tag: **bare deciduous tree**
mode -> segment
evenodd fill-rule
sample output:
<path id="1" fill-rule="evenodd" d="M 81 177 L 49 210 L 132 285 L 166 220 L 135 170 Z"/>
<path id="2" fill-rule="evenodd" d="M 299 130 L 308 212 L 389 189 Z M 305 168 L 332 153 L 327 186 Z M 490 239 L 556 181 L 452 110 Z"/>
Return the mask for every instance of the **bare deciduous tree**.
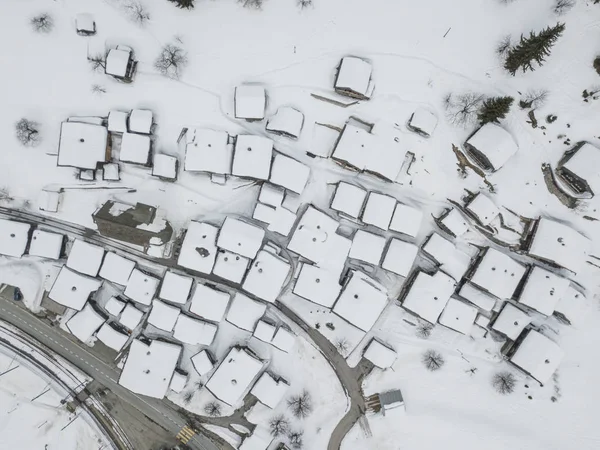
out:
<path id="1" fill-rule="evenodd" d="M 32 147 L 38 145 L 40 141 L 39 124 L 36 122 L 29 120 L 25 118 L 21 118 L 15 125 L 16 136 L 19 141 L 22 145 Z"/>
<path id="2" fill-rule="evenodd" d="M 179 78 L 181 72 L 187 63 L 187 56 L 184 50 L 180 47 L 171 44 L 167 44 L 163 48 L 154 63 L 154 67 L 163 75 L 173 78 Z"/>
<path id="3" fill-rule="evenodd" d="M 554 4 L 553 10 L 555 14 L 560 15 L 562 15 L 566 13 L 571 9 L 573 8 L 576 2 L 575 0 L 556 0 Z"/>
<path id="4" fill-rule="evenodd" d="M 417 326 L 416 334 L 417 336 L 418 337 L 422 339 L 428 339 L 433 331 L 433 327 L 430 323 L 422 322 Z"/>
<path id="5" fill-rule="evenodd" d="M 188 405 L 192 400 L 195 394 L 195 391 L 189 391 L 184 394 L 184 398 L 183 399 L 185 404 Z"/>
<path id="6" fill-rule="evenodd" d="M 150 15 L 145 6 L 140 1 L 136 0 L 130 0 L 125 3 L 123 7 L 132 21 L 140 25 L 144 25 L 150 19 Z"/>
<path id="7" fill-rule="evenodd" d="M 524 96 L 523 99 L 520 100 L 519 105 L 522 109 L 531 108 L 537 109 L 544 105 L 547 99 L 549 92 L 544 89 L 536 89 L 528 91 Z"/>
<path id="8" fill-rule="evenodd" d="M 498 393 L 505 395 L 512 393 L 514 391 L 516 384 L 516 379 L 514 375 L 509 372 L 505 371 L 503 372 L 499 372 L 495 374 L 492 379 L 492 385 Z"/>
<path id="9" fill-rule="evenodd" d="M 434 350 L 427 350 L 422 356 L 422 361 L 426 368 L 431 371 L 436 371 L 440 369 L 444 365 L 445 361 L 442 355 L 438 352 Z"/>
<path id="10" fill-rule="evenodd" d="M 287 403 L 290 409 L 295 417 L 301 419 L 305 418 L 309 416 L 313 409 L 311 395 L 307 390 L 303 390 L 301 394 L 293 396 L 288 399 Z"/>
<path id="11" fill-rule="evenodd" d="M 284 415 L 280 414 L 271 418 L 269 422 L 270 432 L 273 437 L 277 437 L 281 435 L 285 435 L 289 430 L 289 422 Z"/>
<path id="12" fill-rule="evenodd" d="M 347 355 L 349 348 L 349 343 L 347 339 L 343 337 L 341 337 L 336 340 L 334 345 L 340 354 L 345 357 Z"/>
<path id="13" fill-rule="evenodd" d="M 302 448 L 303 444 L 303 437 L 304 431 L 302 430 L 293 430 L 288 433 L 288 439 L 290 444 L 293 448 L 298 449 Z"/>
<path id="14" fill-rule="evenodd" d="M 213 417 L 217 417 L 221 415 L 221 408 L 220 404 L 214 401 L 207 403 L 204 407 L 204 411 L 208 416 Z"/>
<path id="15" fill-rule="evenodd" d="M 107 54 L 98 53 L 93 55 L 89 55 L 87 58 L 93 71 L 104 71 L 106 67 L 106 58 Z"/>
<path id="16" fill-rule="evenodd" d="M 512 43 L 511 37 L 510 35 L 506 35 L 498 44 L 496 48 L 496 52 L 500 57 L 505 58 L 508 51 L 511 47 Z"/>
<path id="17" fill-rule="evenodd" d="M 52 16 L 47 13 L 44 13 L 34 17 L 30 20 L 31 25 L 36 32 L 47 33 L 51 32 L 54 26 L 54 22 Z"/>
<path id="18" fill-rule="evenodd" d="M 258 9 L 258 10 L 262 9 L 263 1 L 264 0 L 238 0 L 238 3 L 242 4 L 243 7 L 253 9 Z"/>
<path id="19" fill-rule="evenodd" d="M 302 9 L 304 9 L 313 6 L 313 1 L 311 0 L 297 0 L 297 5 Z"/>
<path id="20" fill-rule="evenodd" d="M 454 125 L 465 127 L 474 123 L 477 119 L 477 114 L 484 99 L 484 95 L 473 93 L 463 93 L 465 94 L 455 95 L 450 94 L 443 100 L 446 108 L 446 115 L 449 122 Z"/>
<path id="21" fill-rule="evenodd" d="M 97 84 L 93 84 L 91 87 L 91 91 L 96 94 L 101 95 L 106 93 L 107 91 L 105 87 L 101 85 Z"/>

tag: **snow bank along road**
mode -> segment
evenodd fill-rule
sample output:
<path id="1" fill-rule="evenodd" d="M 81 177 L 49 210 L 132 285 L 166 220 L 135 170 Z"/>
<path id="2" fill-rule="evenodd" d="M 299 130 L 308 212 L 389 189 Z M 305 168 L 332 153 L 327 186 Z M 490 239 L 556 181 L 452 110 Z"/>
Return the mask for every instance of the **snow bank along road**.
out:
<path id="1" fill-rule="evenodd" d="M 35 318 L 32 314 L 13 303 L 12 299 L 0 294 L 0 318 L 12 324 L 44 344 L 52 350 L 88 374 L 143 414 L 175 435 L 187 424 L 178 414 L 161 401 L 138 396 L 118 384 L 119 373 L 83 348 L 62 335 L 59 330 Z M 209 439 L 201 435 L 195 435 L 186 445 L 196 450 L 216 450 L 217 448 Z"/>

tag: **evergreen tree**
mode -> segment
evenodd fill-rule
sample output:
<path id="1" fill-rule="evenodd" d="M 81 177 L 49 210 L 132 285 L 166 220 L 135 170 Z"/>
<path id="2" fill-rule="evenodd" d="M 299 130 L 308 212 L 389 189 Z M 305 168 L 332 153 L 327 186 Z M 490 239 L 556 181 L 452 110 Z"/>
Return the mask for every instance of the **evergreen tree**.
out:
<path id="1" fill-rule="evenodd" d="M 192 9 L 194 8 L 194 1 L 196 0 L 168 0 L 171 2 L 175 3 L 177 7 L 181 8 Z"/>
<path id="2" fill-rule="evenodd" d="M 513 97 L 494 97 L 484 101 L 478 115 L 478 120 L 483 124 L 491 122 L 497 122 L 501 119 L 505 118 L 514 100 Z"/>
<path id="3" fill-rule="evenodd" d="M 565 28 L 564 24 L 557 23 L 555 27 L 549 27 L 543 30 L 538 34 L 531 32 L 528 38 L 521 37 L 520 42 L 514 47 L 509 50 L 504 67 L 514 76 L 520 67 L 524 71 L 528 70 L 534 71 L 532 64 L 534 61 L 541 65 L 545 61 L 545 57 L 549 56 L 551 47 L 561 35 Z"/>

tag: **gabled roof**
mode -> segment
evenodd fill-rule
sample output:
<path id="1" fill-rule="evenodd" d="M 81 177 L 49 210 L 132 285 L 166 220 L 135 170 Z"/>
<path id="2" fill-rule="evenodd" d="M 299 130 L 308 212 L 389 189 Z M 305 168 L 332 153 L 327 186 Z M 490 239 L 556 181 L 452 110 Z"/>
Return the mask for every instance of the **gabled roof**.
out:
<path id="1" fill-rule="evenodd" d="M 67 321 L 66 325 L 70 332 L 82 342 L 87 342 L 92 336 L 102 325 L 107 320 L 101 315 L 88 303 L 87 303 L 84 308 Z"/>
<path id="2" fill-rule="evenodd" d="M 273 142 L 269 139 L 264 137 L 252 135 L 238 135 L 236 140 L 233 159 L 232 174 L 236 176 L 262 180 L 268 180 L 270 175 L 273 149 Z"/>
<path id="3" fill-rule="evenodd" d="M 241 329 L 252 332 L 254 329 L 256 324 L 266 311 L 266 303 L 255 301 L 245 295 L 238 292 L 234 296 L 228 311 L 227 314 L 227 321 Z"/>
<path id="4" fill-rule="evenodd" d="M 487 123 L 478 130 L 467 140 L 467 144 L 469 144 L 483 154 L 490 162 L 494 171 L 499 169 L 518 151 L 518 146 L 514 139 L 509 132 L 497 125 L 492 123 Z"/>
<path id="5" fill-rule="evenodd" d="M 287 106 L 283 106 L 278 108 L 277 112 L 267 121 L 266 130 L 269 131 L 279 133 L 295 138 L 299 137 L 304 123 L 304 116 L 302 112 L 292 107 Z"/>
<path id="6" fill-rule="evenodd" d="M 530 330 L 515 352 L 510 359 L 511 362 L 525 371 L 542 384 L 546 383 L 552 376 L 560 364 L 564 356 L 564 351 L 555 343 L 540 333 L 534 330 Z"/>
<path id="7" fill-rule="evenodd" d="M 235 87 L 235 117 L 239 119 L 261 120 L 265 117 L 266 99 L 266 91 L 262 86 L 243 85 Z"/>
<path id="8" fill-rule="evenodd" d="M 217 325 L 197 319 L 196 319 L 184 314 L 180 314 L 175 325 L 173 335 L 174 338 L 184 343 L 191 345 L 204 345 L 209 346 L 213 341 L 217 331 Z"/>
<path id="9" fill-rule="evenodd" d="M 595 195 L 600 194 L 600 170 L 598 169 L 600 166 L 600 149 L 592 144 L 584 143 L 579 149 L 575 151 L 571 158 L 563 164 L 563 167 L 567 169 L 574 174 L 587 182 L 590 188 Z"/>
<path id="10" fill-rule="evenodd" d="M 134 269 L 128 281 L 124 294 L 132 300 L 143 305 L 150 305 L 157 290 L 160 280 L 154 277 L 148 275 L 138 269 Z"/>
<path id="11" fill-rule="evenodd" d="M 570 283 L 568 279 L 559 276 L 549 271 L 539 267 L 533 267 L 525 282 L 523 289 L 519 297 L 519 303 L 529 307 L 547 316 L 552 315 L 560 299 L 566 293 Z"/>
<path id="12" fill-rule="evenodd" d="M 500 213 L 499 209 L 490 198 L 480 193 L 479 193 L 466 205 L 466 209 L 472 213 L 482 224 L 486 226 L 492 222 Z"/>
<path id="13" fill-rule="evenodd" d="M 99 276 L 109 281 L 122 286 L 126 285 L 135 267 L 136 263 L 113 252 L 107 252 L 104 258 L 99 274 Z"/>
<path id="14" fill-rule="evenodd" d="M 250 259 L 226 250 L 219 250 L 213 270 L 213 274 L 238 284 L 242 282 L 248 268 L 250 261 Z"/>
<path id="15" fill-rule="evenodd" d="M 306 165 L 294 159 L 278 153 L 275 156 L 272 163 L 270 178 L 269 179 L 271 183 L 281 186 L 301 195 L 308 181 L 310 174 L 310 168 Z"/>
<path id="16" fill-rule="evenodd" d="M 227 132 L 208 129 L 189 129 L 186 133 L 186 148 L 185 163 L 184 167 L 186 171 L 196 171 L 221 174 L 231 174 L 233 157 L 233 146 L 228 145 L 228 140 L 229 136 Z"/>
<path id="17" fill-rule="evenodd" d="M 348 56 L 343 58 L 342 58 L 335 84 L 335 88 L 338 89 L 348 90 L 366 97 L 370 97 L 372 88 L 371 83 L 372 71 L 372 67 L 370 63 L 363 59 L 355 57 Z"/>
<path id="18" fill-rule="evenodd" d="M 77 122 L 62 122 L 61 127 L 57 164 L 60 166 L 67 166 L 85 169 L 96 169 L 98 163 L 107 161 L 107 154 L 108 132 L 104 126 Z"/>
<path id="19" fill-rule="evenodd" d="M 423 251 L 434 259 L 439 264 L 441 269 L 456 280 L 460 280 L 468 268 L 471 261 L 471 257 L 462 251 L 457 249 L 453 243 L 434 232 L 428 239 L 423 246 Z"/>
<path id="20" fill-rule="evenodd" d="M 525 267 L 510 257 L 490 247 L 489 246 L 479 261 L 476 269 L 470 279 L 471 283 L 476 285 L 500 299 L 510 299 L 513 295 L 515 291 L 526 271 Z"/>
<path id="21" fill-rule="evenodd" d="M 148 319 L 148 323 L 166 332 L 171 332 L 176 323 L 181 311 L 179 307 L 172 306 L 157 299 L 152 300 L 152 307 Z"/>
<path id="22" fill-rule="evenodd" d="M 418 236 L 423 217 L 423 212 L 417 208 L 397 202 L 389 228 L 389 229 L 406 235 L 414 238 Z"/>
<path id="23" fill-rule="evenodd" d="M 191 277 L 184 276 L 167 270 L 163 278 L 162 285 L 160 290 L 159 297 L 164 300 L 179 304 L 185 304 L 189 296 L 193 281 Z"/>
<path id="24" fill-rule="evenodd" d="M 435 324 L 446 305 L 455 288 L 456 283 L 451 277 L 440 271 L 436 272 L 433 276 L 423 272 L 419 271 L 404 298 L 402 302 L 402 306 L 428 322 Z"/>
<path id="25" fill-rule="evenodd" d="M 368 196 L 366 204 L 361 217 L 362 221 L 367 224 L 372 225 L 385 231 L 389 229 L 390 222 L 393 216 L 397 201 L 394 197 L 376 192 L 370 192 Z"/>
<path id="26" fill-rule="evenodd" d="M 340 181 L 337 185 L 331 204 L 331 209 L 341 212 L 355 219 L 358 218 L 362 210 L 367 194 L 366 190 L 358 186 L 342 181 Z"/>
<path id="27" fill-rule="evenodd" d="M 211 273 L 215 262 L 217 251 L 216 241 L 219 230 L 216 226 L 207 223 L 199 222 L 190 222 L 183 241 L 178 259 L 178 264 L 183 267 L 204 273 Z"/>
<path id="28" fill-rule="evenodd" d="M 105 71 L 107 74 L 119 77 L 125 77 L 127 73 L 127 68 L 131 55 L 131 51 L 122 49 L 115 48 L 110 50 L 107 56 L 106 61 L 106 66 Z"/>
<path id="29" fill-rule="evenodd" d="M 376 366 L 380 368 L 384 369 L 388 368 L 392 366 L 396 360 L 397 356 L 396 352 L 391 348 L 383 344 L 376 339 L 372 339 L 365 349 L 363 356 L 370 361 Z"/>

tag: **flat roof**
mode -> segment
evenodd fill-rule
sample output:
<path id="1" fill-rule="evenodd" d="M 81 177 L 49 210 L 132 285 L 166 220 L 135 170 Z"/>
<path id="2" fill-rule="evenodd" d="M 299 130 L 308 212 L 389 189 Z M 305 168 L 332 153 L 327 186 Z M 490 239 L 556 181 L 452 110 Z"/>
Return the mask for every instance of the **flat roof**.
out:
<path id="1" fill-rule="evenodd" d="M 0 254 L 15 257 L 21 257 L 25 252 L 29 238 L 29 232 L 31 228 L 31 225 L 6 219 L 0 219 Z"/>
<path id="2" fill-rule="evenodd" d="M 127 297 L 136 302 L 145 305 L 150 305 L 156 293 L 160 280 L 154 277 L 148 275 L 138 269 L 134 269 L 127 283 L 124 293 Z"/>
<path id="3" fill-rule="evenodd" d="M 419 271 L 403 301 L 402 306 L 428 322 L 435 324 L 450 298 L 453 293 L 456 283 L 451 277 L 440 271 L 432 275 Z"/>
<path id="4" fill-rule="evenodd" d="M 227 132 L 208 129 L 191 129 L 186 132 L 187 140 L 185 162 L 185 171 L 196 171 L 221 174 L 231 174 L 233 157 L 233 146 L 228 145 L 229 136 Z"/>
<path id="5" fill-rule="evenodd" d="M 202 284 L 198 283 L 195 288 L 190 305 L 189 310 L 193 313 L 210 321 L 219 322 L 223 319 L 231 296 L 227 293 Z"/>
<path id="6" fill-rule="evenodd" d="M 280 187 L 267 182 L 263 182 L 259 194 L 258 201 L 264 204 L 272 207 L 276 207 L 281 206 L 284 198 L 285 190 Z"/>
<path id="7" fill-rule="evenodd" d="M 337 185 L 331 204 L 331 209 L 338 211 L 351 217 L 357 219 L 361 213 L 367 194 L 366 190 L 358 186 L 342 181 L 340 181 Z"/>
<path id="8" fill-rule="evenodd" d="M 253 135 L 238 135 L 235 143 L 232 170 L 232 174 L 236 176 L 250 178 L 260 180 L 268 180 L 271 172 L 271 165 L 273 154 L 273 142 L 269 139 L 264 137 Z"/>
<path id="9" fill-rule="evenodd" d="M 251 224 L 239 219 L 227 216 L 219 232 L 217 243 L 218 247 L 243 256 L 251 259 L 255 257 L 262 244 L 266 231 L 262 228 Z"/>
<path id="10" fill-rule="evenodd" d="M 124 302 L 113 296 L 108 300 L 104 306 L 105 310 L 110 314 L 114 316 L 118 316 L 123 310 L 125 307 L 125 302 Z"/>
<path id="11" fill-rule="evenodd" d="M 103 261 L 105 251 L 104 248 L 99 246 L 88 243 L 79 239 L 76 239 L 71 247 L 67 261 L 66 266 L 76 271 L 89 276 L 96 277 L 98 274 Z"/>
<path id="12" fill-rule="evenodd" d="M 270 343 L 274 335 L 276 330 L 275 326 L 270 324 L 263 320 L 259 320 L 257 323 L 255 328 L 253 332 L 253 337 L 254 337 L 266 343 Z"/>
<path id="13" fill-rule="evenodd" d="M 61 127 L 57 165 L 62 166 L 67 166 L 85 169 L 90 169 L 95 170 L 99 162 L 107 162 L 108 129 L 103 126 L 86 123 L 76 122 L 62 122 Z"/>
<path id="14" fill-rule="evenodd" d="M 382 286 L 374 280 L 364 274 L 355 271 L 348 282 L 347 282 L 334 306 L 333 311 L 353 325 L 367 333 L 373 326 L 383 311 L 387 304 L 387 294 Z"/>
<path id="15" fill-rule="evenodd" d="M 178 265 L 203 273 L 211 273 L 215 262 L 217 251 L 216 241 L 219 228 L 211 224 L 198 222 L 190 222 L 183 241 L 178 259 Z"/>
<path id="16" fill-rule="evenodd" d="M 277 153 L 273 159 L 269 181 L 274 184 L 281 186 L 301 195 L 310 177 L 310 167 L 290 157 Z"/>
<path id="17" fill-rule="evenodd" d="M 261 250 L 252 263 L 243 284 L 243 289 L 261 299 L 273 303 L 277 299 L 290 272 L 291 267 L 288 262 L 266 250 Z"/>
<path id="18" fill-rule="evenodd" d="M 82 275 L 64 266 L 63 266 L 58 275 L 48 295 L 50 299 L 66 307 L 80 311 L 84 306 L 91 294 L 100 288 L 102 281 Z"/>
<path id="19" fill-rule="evenodd" d="M 509 256 L 504 254 L 493 248 L 489 247 L 480 261 L 469 281 L 474 284 L 501 299 L 510 299 L 518 286 L 526 271 L 526 267 L 514 260 Z"/>
<path id="20" fill-rule="evenodd" d="M 129 114 L 128 112 L 120 111 L 116 110 L 112 110 L 109 112 L 107 124 L 108 126 L 108 131 L 116 133 L 123 133 L 127 132 L 127 121 Z"/>
<path id="21" fill-rule="evenodd" d="M 264 314 L 266 310 L 266 304 L 252 299 L 243 294 L 236 292 L 233 298 L 227 313 L 227 321 L 241 329 L 252 332 L 254 329 L 257 322 Z"/>
<path id="22" fill-rule="evenodd" d="M 127 283 L 134 269 L 136 264 L 135 262 L 113 252 L 107 252 L 104 258 L 99 274 L 99 276 L 109 281 L 118 285 L 125 286 Z"/>
<path id="23" fill-rule="evenodd" d="M 279 206 L 274 209 L 271 220 L 267 228 L 270 231 L 275 232 L 283 236 L 287 237 L 290 233 L 297 219 L 297 214 L 289 210 L 282 206 Z"/>
<path id="24" fill-rule="evenodd" d="M 564 351 L 554 342 L 535 330 L 530 330 L 527 335 L 511 358 L 510 361 L 525 371 L 542 384 L 546 383 L 552 376 L 560 364 L 564 356 Z"/>
<path id="25" fill-rule="evenodd" d="M 342 288 L 339 282 L 339 276 L 327 270 L 304 262 L 301 269 L 293 289 L 293 293 L 312 302 L 326 307 L 331 308 L 339 296 Z"/>
<path id="26" fill-rule="evenodd" d="M 496 304 L 496 298 L 489 294 L 483 291 L 479 288 L 469 282 L 465 282 L 458 293 L 460 297 L 470 302 L 479 308 L 487 312 L 491 312 Z"/>
<path id="27" fill-rule="evenodd" d="M 417 246 L 392 237 L 385 253 L 382 265 L 383 269 L 387 270 L 403 277 L 407 277 L 413 265 L 419 250 Z"/>
<path id="28" fill-rule="evenodd" d="M 36 256 L 56 260 L 60 258 L 61 253 L 65 237 L 64 235 L 37 229 L 33 231 L 33 232 L 28 253 L 32 256 Z M 0 247 L 0 253 L 3 253 L 1 249 Z"/>
<path id="29" fill-rule="evenodd" d="M 193 279 L 190 277 L 178 274 L 171 271 L 167 271 L 164 276 L 159 295 L 160 298 L 167 301 L 178 304 L 185 304 L 187 301 L 192 287 Z"/>

